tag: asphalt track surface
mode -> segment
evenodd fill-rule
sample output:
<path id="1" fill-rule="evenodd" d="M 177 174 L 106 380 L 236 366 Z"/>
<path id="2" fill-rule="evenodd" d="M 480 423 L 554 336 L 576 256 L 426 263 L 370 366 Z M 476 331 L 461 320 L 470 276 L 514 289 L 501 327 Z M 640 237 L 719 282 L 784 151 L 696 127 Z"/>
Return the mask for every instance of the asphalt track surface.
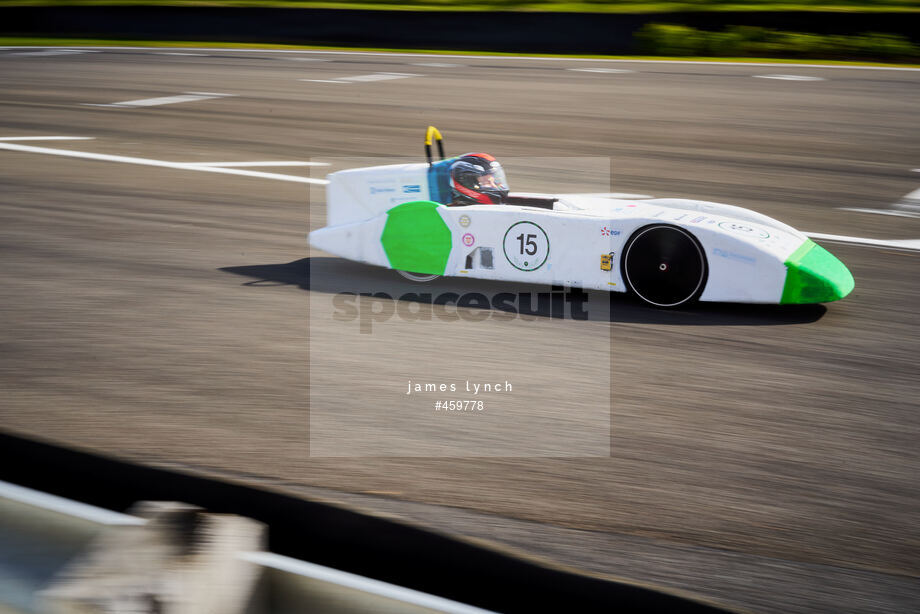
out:
<path id="1" fill-rule="evenodd" d="M 917 367 L 920 251 L 825 242 L 853 271 L 857 289 L 843 302 L 806 308 L 710 305 L 674 312 L 653 311 L 625 297 L 592 294 L 590 321 L 460 309 L 470 319 L 413 321 L 395 316 L 360 334 L 358 321 L 334 321 L 332 299 L 339 292 L 384 292 L 393 297 L 418 289 L 389 272 L 346 262 L 306 247 L 305 234 L 326 220 L 321 187 L 290 181 L 0 149 L 0 391 L 0 425 L 6 430 L 137 460 L 334 500 L 596 573 L 682 589 L 726 605 L 762 612 L 905 612 L 920 609 L 920 469 Z M 834 68 L 173 50 L 124 50 L 52 55 L 0 49 L 0 137 L 83 136 L 93 140 L 5 143 L 175 162 L 312 161 L 421 155 L 422 128 L 432 123 L 444 132 L 449 152 L 485 150 L 507 160 L 514 190 L 578 192 L 593 175 L 533 157 L 592 158 L 614 169 L 609 190 L 722 201 L 753 208 L 809 232 L 879 239 L 920 239 L 920 218 L 846 211 L 840 208 L 886 209 L 920 184 L 920 129 L 916 120 L 920 72 Z M 538 428 L 502 458 L 503 432 L 482 448 L 482 432 L 467 440 L 454 418 L 473 426 L 482 415 L 436 415 L 432 395 L 405 396 L 407 381 L 467 381 L 513 382 L 514 393 L 484 395 L 490 414 L 514 413 L 526 432 L 528 412 Z M 233 95 L 157 106 L 86 106 L 179 95 L 190 91 Z M 494 294 L 506 288 L 467 280 L 439 280 L 430 291 Z M 342 420 L 341 454 L 335 457 L 336 433 L 310 431 L 310 411 Z M 322 178 L 325 167 L 265 168 L 247 170 Z M 321 82 L 377 73 L 408 73 L 415 76 L 386 80 Z M 580 433 L 594 434 L 608 428 L 604 446 L 579 449 Z M 810 81 L 754 77 L 775 74 L 821 77 Z M 563 414 L 572 429 L 544 430 Z M 580 72 L 570 68 L 602 68 L 633 72 Z M 373 445 L 378 435 L 401 454 Z"/>

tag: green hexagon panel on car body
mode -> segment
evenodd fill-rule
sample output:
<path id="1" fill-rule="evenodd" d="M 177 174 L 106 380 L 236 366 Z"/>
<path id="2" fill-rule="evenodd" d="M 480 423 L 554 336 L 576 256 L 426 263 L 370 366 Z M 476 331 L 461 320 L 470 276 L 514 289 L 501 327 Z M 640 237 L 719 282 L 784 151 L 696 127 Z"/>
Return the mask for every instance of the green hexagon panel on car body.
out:
<path id="1" fill-rule="evenodd" d="M 786 261 L 787 273 L 780 304 L 804 304 L 836 301 L 848 295 L 855 288 L 855 282 L 851 273 L 843 263 L 829 252 L 809 239 L 804 242 Z"/>
<path id="2" fill-rule="evenodd" d="M 431 201 L 415 201 L 401 204 L 387 211 L 387 219 L 380 239 L 390 264 L 391 268 L 417 273 L 444 275 L 452 247 L 452 236 L 451 231 L 438 212 L 439 204 Z"/>

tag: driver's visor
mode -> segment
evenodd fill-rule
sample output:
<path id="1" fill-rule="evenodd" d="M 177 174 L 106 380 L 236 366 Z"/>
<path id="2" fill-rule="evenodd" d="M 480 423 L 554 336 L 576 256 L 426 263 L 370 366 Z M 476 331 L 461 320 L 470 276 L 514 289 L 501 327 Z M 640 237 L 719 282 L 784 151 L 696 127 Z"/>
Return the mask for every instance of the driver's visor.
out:
<path id="1" fill-rule="evenodd" d="M 485 189 L 491 189 L 508 190 L 508 184 L 503 169 L 499 166 L 497 166 L 492 168 L 489 172 L 479 177 L 477 181 L 480 188 Z"/>

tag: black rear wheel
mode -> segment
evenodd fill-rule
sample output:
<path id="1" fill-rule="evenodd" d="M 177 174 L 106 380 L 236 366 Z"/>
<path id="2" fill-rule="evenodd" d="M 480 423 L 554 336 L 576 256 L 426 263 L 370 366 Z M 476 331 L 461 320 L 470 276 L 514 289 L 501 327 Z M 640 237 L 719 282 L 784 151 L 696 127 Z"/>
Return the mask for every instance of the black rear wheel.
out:
<path id="1" fill-rule="evenodd" d="M 708 272 L 707 262 L 701 246 L 694 236 L 684 229 L 675 226 L 659 224 L 641 228 L 631 237 L 624 250 L 621 260 L 621 271 L 628 288 L 644 301 L 657 307 L 671 308 L 690 303 L 696 300 L 704 289 Z"/>

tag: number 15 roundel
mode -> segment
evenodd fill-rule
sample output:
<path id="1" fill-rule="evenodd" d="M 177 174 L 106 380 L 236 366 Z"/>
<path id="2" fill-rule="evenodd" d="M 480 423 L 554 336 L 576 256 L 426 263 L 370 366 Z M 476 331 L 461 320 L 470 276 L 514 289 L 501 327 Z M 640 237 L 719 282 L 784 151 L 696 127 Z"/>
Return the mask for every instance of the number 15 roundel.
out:
<path id="1" fill-rule="evenodd" d="M 503 243 L 504 254 L 509 263 L 517 269 L 525 271 L 532 271 L 538 269 L 545 263 L 549 253 L 549 242 L 546 234 L 541 227 L 531 222 L 517 222 L 506 231 Z"/>

